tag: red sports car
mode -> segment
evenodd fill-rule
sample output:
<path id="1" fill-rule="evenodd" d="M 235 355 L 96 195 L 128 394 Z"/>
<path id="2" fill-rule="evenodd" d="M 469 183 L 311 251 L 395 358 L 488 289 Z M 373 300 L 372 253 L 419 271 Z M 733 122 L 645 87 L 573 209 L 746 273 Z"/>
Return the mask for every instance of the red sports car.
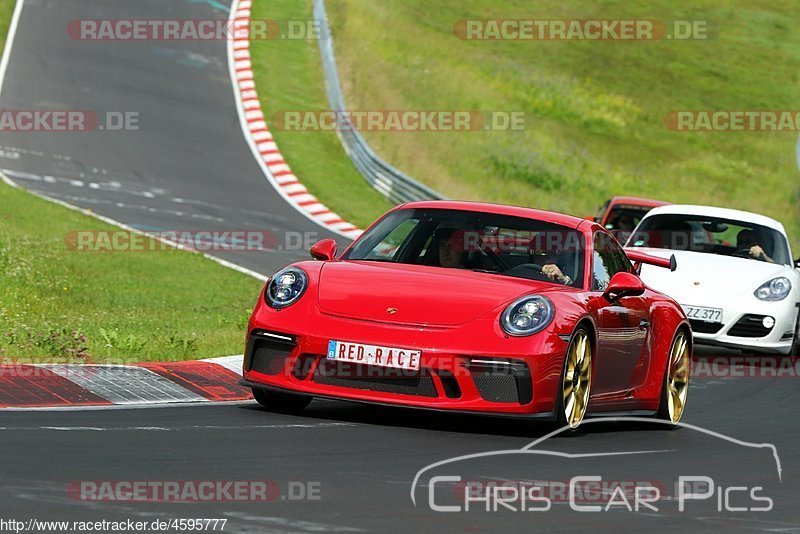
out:
<path id="1" fill-rule="evenodd" d="M 613 234 L 620 243 L 624 243 L 642 219 L 652 208 L 669 204 L 663 201 L 627 196 L 616 196 L 604 202 L 594 220 Z"/>
<path id="2" fill-rule="evenodd" d="M 683 311 L 673 300 L 645 286 L 636 274 L 640 262 L 675 269 L 674 261 L 622 249 L 608 231 L 593 221 L 532 209 L 469 202 L 427 201 L 408 203 L 392 209 L 338 256 L 334 240 L 322 240 L 310 249 L 314 261 L 298 262 L 270 277 L 249 321 L 242 384 L 251 387 L 257 402 L 277 410 L 300 410 L 315 397 L 438 410 L 551 419 L 575 429 L 587 414 L 649 413 L 677 424 L 683 412 L 688 388 L 692 333 Z"/>

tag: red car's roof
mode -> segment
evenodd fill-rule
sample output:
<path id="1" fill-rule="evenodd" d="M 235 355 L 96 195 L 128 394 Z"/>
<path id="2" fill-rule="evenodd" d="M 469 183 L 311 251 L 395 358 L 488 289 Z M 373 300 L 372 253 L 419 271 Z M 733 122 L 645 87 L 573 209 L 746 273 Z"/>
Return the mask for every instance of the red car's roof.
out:
<path id="1" fill-rule="evenodd" d="M 465 211 L 476 211 L 527 218 L 561 225 L 573 228 L 577 228 L 585 219 L 564 214 L 548 211 L 522 207 L 480 202 L 458 201 L 416 201 L 401 205 L 396 209 L 445 209 Z"/>
<path id="2" fill-rule="evenodd" d="M 611 199 L 610 205 L 621 204 L 629 204 L 647 207 L 655 207 L 669 205 L 670 203 L 662 201 L 638 197 L 624 196 L 616 196 Z"/>

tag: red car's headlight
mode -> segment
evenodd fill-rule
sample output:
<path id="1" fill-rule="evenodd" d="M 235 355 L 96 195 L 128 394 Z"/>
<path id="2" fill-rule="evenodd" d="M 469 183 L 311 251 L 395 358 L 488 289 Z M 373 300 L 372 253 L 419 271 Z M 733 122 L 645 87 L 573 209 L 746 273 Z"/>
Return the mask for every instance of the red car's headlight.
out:
<path id="1" fill-rule="evenodd" d="M 500 317 L 500 325 L 507 334 L 514 336 L 526 336 L 534 334 L 544 329 L 552 320 L 554 316 L 554 307 L 551 301 L 543 296 L 535 295 L 521 298 L 509 305 Z"/>
<path id="2" fill-rule="evenodd" d="M 306 273 L 302 270 L 296 267 L 289 267 L 280 271 L 273 276 L 268 283 L 264 295 L 266 303 L 273 308 L 280 309 L 287 307 L 296 302 L 304 293 L 308 285 L 308 278 Z"/>

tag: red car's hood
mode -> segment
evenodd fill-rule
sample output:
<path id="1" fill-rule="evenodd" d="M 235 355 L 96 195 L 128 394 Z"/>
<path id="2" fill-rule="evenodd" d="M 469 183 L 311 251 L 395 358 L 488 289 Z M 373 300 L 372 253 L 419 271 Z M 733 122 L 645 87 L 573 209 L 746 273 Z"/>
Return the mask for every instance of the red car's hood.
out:
<path id="1" fill-rule="evenodd" d="M 407 324 L 451 326 L 465 323 L 523 294 L 541 289 L 551 289 L 552 284 L 456 269 L 364 261 L 354 262 L 327 262 L 321 270 L 318 288 L 318 299 L 321 312 L 357 319 Z"/>

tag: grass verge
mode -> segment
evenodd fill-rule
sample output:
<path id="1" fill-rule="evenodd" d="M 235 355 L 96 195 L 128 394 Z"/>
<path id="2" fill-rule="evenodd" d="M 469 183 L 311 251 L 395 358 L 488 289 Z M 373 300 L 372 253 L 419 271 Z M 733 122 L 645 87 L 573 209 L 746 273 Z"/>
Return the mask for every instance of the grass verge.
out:
<path id="1" fill-rule="evenodd" d="M 247 321 L 262 282 L 221 266 L 197 254 L 173 250 L 154 252 L 82 252 L 70 250 L 65 239 L 68 233 L 75 230 L 112 231 L 117 229 L 83 214 L 41 199 L 21 189 L 13 188 L 0 182 L 0 361 L 12 361 L 104 363 L 183 360 L 242 353 Z"/>
<path id="2" fill-rule="evenodd" d="M 387 161 L 450 197 L 511 203 L 591 216 L 606 197 L 623 194 L 744 209 L 770 215 L 785 223 L 795 250 L 800 250 L 800 191 L 795 154 L 796 132 L 688 133 L 671 131 L 664 126 L 664 115 L 675 110 L 795 110 L 800 68 L 800 38 L 793 29 L 800 15 L 800 4 L 791 0 L 742 0 L 731 5 L 709 0 L 678 6 L 670 0 L 611 0 L 593 4 L 572 0 L 540 0 L 533 11 L 528 0 L 326 0 L 332 24 L 340 72 L 350 109 L 447 109 L 525 111 L 525 131 L 452 133 L 407 132 L 365 133 L 369 142 Z M 454 23 L 462 19 L 647 19 L 708 21 L 713 30 L 708 40 L 640 42 L 512 41 L 464 41 L 453 36 Z M 319 94 L 317 61 L 285 56 L 280 44 L 270 61 L 292 66 L 277 70 L 295 81 L 289 87 L 275 87 L 259 62 L 259 88 L 268 99 L 279 98 L 271 107 L 314 108 L 322 104 L 319 98 L 307 99 L 307 92 Z M 303 174 L 316 195 L 360 220 L 374 212 L 371 202 L 357 203 L 348 195 L 337 195 L 341 184 L 325 180 L 329 160 L 318 153 Z M 273 10 L 274 5 L 290 6 L 290 2 L 256 1 L 256 15 L 267 17 L 308 17 L 308 8 Z M 301 161 L 310 151 L 294 141 L 283 143 L 287 158 Z M 358 181 L 351 171 L 340 177 Z M 322 134 L 291 134 L 298 138 Z"/>
<path id="3" fill-rule="evenodd" d="M 114 227 L 0 182 L 0 362 L 38 362 L 112 363 L 179 360 L 242 353 L 247 321 L 254 298 L 261 287 L 259 281 L 221 266 L 196 254 L 174 250 L 146 253 L 95 253 L 71 251 L 64 239 L 71 230 L 114 231 Z M 0 0 L 0 38 L 4 43 L 15 4 L 14 0 Z"/>

